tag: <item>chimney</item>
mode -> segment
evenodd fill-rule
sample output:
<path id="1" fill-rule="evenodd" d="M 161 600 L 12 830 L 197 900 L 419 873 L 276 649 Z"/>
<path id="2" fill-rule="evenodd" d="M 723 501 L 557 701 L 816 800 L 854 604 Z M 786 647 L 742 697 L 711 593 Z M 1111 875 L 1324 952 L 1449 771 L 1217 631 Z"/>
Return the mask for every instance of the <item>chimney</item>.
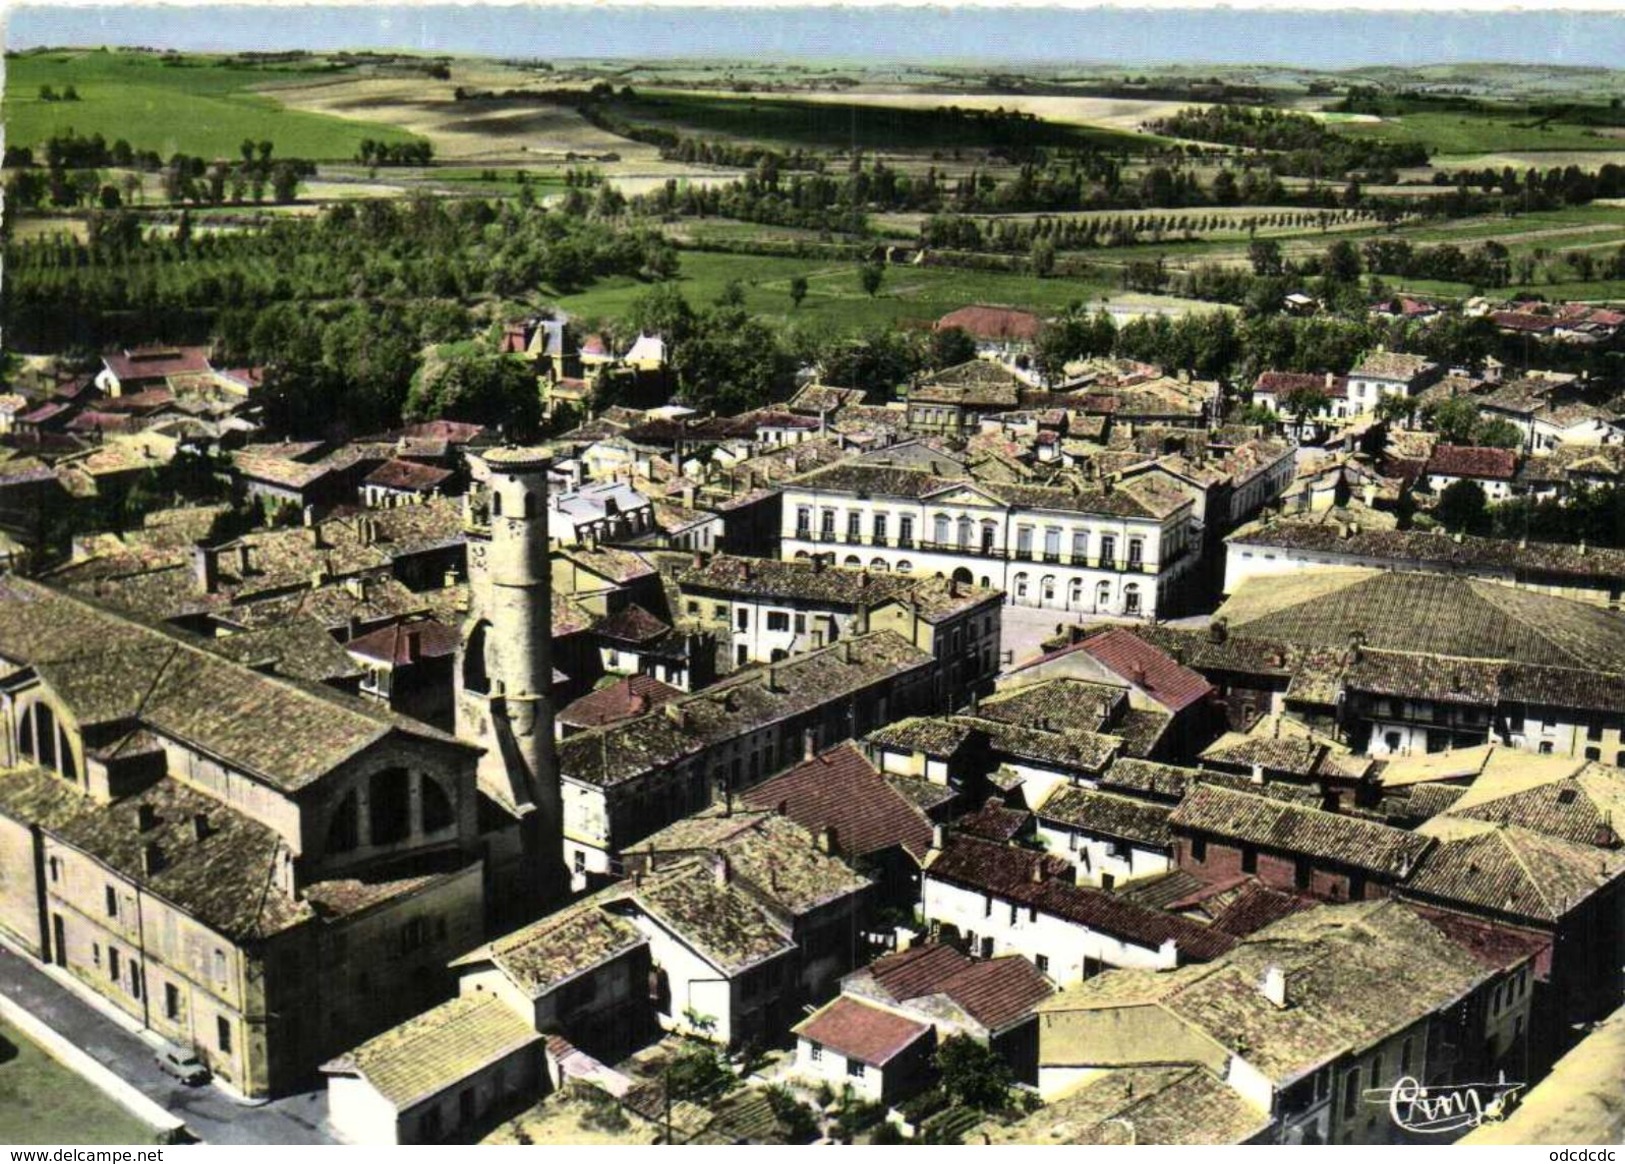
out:
<path id="1" fill-rule="evenodd" d="M 137 818 L 138 830 L 144 833 L 150 831 L 158 825 L 159 819 L 155 808 L 150 803 L 140 803 L 137 808 Z"/>
<path id="2" fill-rule="evenodd" d="M 421 634 L 420 629 L 414 628 L 404 630 L 406 640 L 408 661 L 414 663 L 421 661 Z"/>
<path id="3" fill-rule="evenodd" d="M 858 635 L 864 635 L 869 633 L 870 627 L 870 611 L 868 601 L 861 601 L 857 604 L 853 624 L 853 634 Z M 867 581 L 867 576 L 865 576 L 865 584 Z"/>
<path id="4" fill-rule="evenodd" d="M 842 664 L 850 664 L 854 661 L 852 656 L 851 639 L 843 639 L 840 643 L 839 657 Z"/>
<path id="5" fill-rule="evenodd" d="M 196 543 L 193 547 L 193 564 L 195 585 L 203 594 L 214 594 L 218 588 L 217 558 L 215 552 L 205 545 Z"/>
<path id="6" fill-rule="evenodd" d="M 325 548 L 326 544 L 320 524 L 307 520 L 305 527 L 309 544 L 316 549 Z M 308 516 L 311 512 L 311 508 L 307 506 L 305 511 Z"/>
<path id="7" fill-rule="evenodd" d="M 1210 624 L 1208 630 L 1208 641 L 1216 645 L 1226 642 L 1228 635 L 1227 619 L 1221 617 L 1213 620 Z"/>
<path id="8" fill-rule="evenodd" d="M 825 854 L 834 854 L 837 850 L 838 833 L 835 825 L 827 825 L 817 833 L 816 842 L 818 851 Z"/>
<path id="9" fill-rule="evenodd" d="M 1032 883 L 1041 883 L 1044 879 L 1044 869 L 1043 864 L 1044 858 L 1041 856 L 1034 856 L 1031 861 L 1029 878 Z"/>
<path id="10" fill-rule="evenodd" d="M 1285 1009 L 1289 1006 L 1286 974 L 1279 965 L 1272 964 L 1266 967 L 1259 984 L 1260 993 L 1277 1009 Z"/>
<path id="11" fill-rule="evenodd" d="M 695 486 L 691 483 L 685 483 L 680 492 L 681 503 L 684 508 L 693 509 L 695 502 Z"/>
<path id="12" fill-rule="evenodd" d="M 212 835 L 212 828 L 206 814 L 199 812 L 194 814 L 192 820 L 195 839 L 200 842 L 205 840 Z"/>
<path id="13" fill-rule="evenodd" d="M 246 543 L 238 543 L 237 550 L 239 577 L 246 577 L 250 569 L 251 561 L 251 547 Z"/>
<path id="14" fill-rule="evenodd" d="M 713 870 L 716 886 L 723 887 L 728 885 L 731 875 L 730 861 L 727 855 L 721 852 L 714 854 Z"/>
<path id="15" fill-rule="evenodd" d="M 315 528 L 317 524 L 315 505 L 306 503 L 302 509 L 302 519 L 303 525 L 307 528 Z"/>
<path id="16" fill-rule="evenodd" d="M 155 842 L 149 842 L 143 846 L 142 855 L 142 863 L 143 873 L 150 877 L 161 871 L 164 867 L 164 856 L 161 846 Z"/>
<path id="17" fill-rule="evenodd" d="M 946 827 L 940 823 L 934 823 L 932 827 L 933 829 L 933 837 L 931 845 L 931 850 L 936 851 L 944 850 L 946 838 Z"/>
<path id="18" fill-rule="evenodd" d="M 814 729 L 808 728 L 803 731 L 803 762 L 811 762 L 817 754 L 817 734 Z"/>
<path id="19" fill-rule="evenodd" d="M 824 554 L 820 553 L 812 555 L 813 568 L 815 573 L 821 573 L 826 565 L 826 558 Z"/>
<path id="20" fill-rule="evenodd" d="M 667 717 L 680 731 L 686 727 L 686 716 L 683 708 L 678 702 L 671 702 L 663 705 L 662 709 Z"/>
<path id="21" fill-rule="evenodd" d="M 763 671 L 764 686 L 768 692 L 777 693 L 780 689 L 777 682 L 777 668 L 775 664 L 769 663 Z"/>

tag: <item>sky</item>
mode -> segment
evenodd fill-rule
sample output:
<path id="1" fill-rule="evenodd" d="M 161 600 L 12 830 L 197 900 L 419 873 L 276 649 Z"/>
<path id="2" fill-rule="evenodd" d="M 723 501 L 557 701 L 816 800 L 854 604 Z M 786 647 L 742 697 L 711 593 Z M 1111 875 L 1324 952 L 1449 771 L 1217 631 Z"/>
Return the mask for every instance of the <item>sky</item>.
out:
<path id="1" fill-rule="evenodd" d="M 216 5 L 46 5 L 21 3 L 6 12 L 5 42 L 8 50 L 51 45 L 140 45 L 194 51 L 388 49 L 503 57 L 656 59 L 686 57 L 963 63 L 1279 64 L 1310 68 L 1340 68 L 1379 64 L 1486 62 L 1613 66 L 1625 65 L 1625 9 L 1590 11 L 1172 9 L 1004 7 L 817 7 L 782 4 L 764 8 L 609 5 Z"/>

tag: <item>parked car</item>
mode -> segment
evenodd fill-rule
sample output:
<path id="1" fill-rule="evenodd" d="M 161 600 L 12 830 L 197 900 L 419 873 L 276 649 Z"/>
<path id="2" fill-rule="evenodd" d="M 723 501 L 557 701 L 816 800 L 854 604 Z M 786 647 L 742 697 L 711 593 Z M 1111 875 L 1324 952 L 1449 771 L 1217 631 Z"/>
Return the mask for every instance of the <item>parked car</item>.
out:
<path id="1" fill-rule="evenodd" d="M 207 1082 L 210 1077 L 209 1070 L 192 1051 L 166 1044 L 155 1056 L 158 1065 L 165 1073 L 190 1086 L 197 1086 Z"/>

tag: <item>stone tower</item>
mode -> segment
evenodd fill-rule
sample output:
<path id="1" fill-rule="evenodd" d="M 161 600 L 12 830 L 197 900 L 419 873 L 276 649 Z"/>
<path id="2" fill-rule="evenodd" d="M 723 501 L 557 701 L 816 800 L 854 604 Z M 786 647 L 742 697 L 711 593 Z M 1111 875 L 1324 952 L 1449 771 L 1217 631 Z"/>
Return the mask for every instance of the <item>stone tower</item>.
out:
<path id="1" fill-rule="evenodd" d="M 548 451 L 539 448 L 507 447 L 487 450 L 482 457 L 488 473 L 488 540 L 480 537 L 477 518 L 468 540 L 470 612 L 461 642 L 456 691 L 457 736 L 487 749 L 479 764 L 479 785 L 504 809 L 512 813 L 515 823 L 487 839 L 490 886 L 496 900 L 521 914 L 533 913 L 566 891 L 562 851 L 561 799 L 553 737 L 551 591 L 547 506 Z"/>

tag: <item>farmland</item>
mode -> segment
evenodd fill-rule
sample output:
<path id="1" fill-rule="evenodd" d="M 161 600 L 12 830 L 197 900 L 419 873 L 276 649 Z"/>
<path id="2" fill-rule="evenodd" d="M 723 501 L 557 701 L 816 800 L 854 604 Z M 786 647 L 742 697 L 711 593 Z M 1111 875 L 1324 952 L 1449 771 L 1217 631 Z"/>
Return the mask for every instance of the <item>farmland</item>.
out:
<path id="1" fill-rule="evenodd" d="M 236 156 L 242 140 L 272 140 L 279 156 L 324 160 L 351 159 L 363 137 L 402 143 L 415 139 L 406 129 L 387 125 L 367 125 L 324 114 L 294 110 L 255 90 L 256 85 L 313 75 L 324 67 L 313 64 L 247 68 L 212 58 L 162 58 L 142 53 L 87 51 L 32 54 L 8 57 L 3 111 L 8 145 L 36 147 L 49 137 L 72 130 L 80 136 L 102 135 L 109 143 L 122 138 L 137 150 L 153 150 L 166 158 L 179 151 L 206 157 Z M 59 95 L 72 85 L 78 100 L 62 100 Z M 45 85 L 59 98 L 48 101 L 40 95 Z"/>
<path id="2" fill-rule="evenodd" d="M 1428 111 L 1407 113 L 1375 120 L 1338 120 L 1330 123 L 1337 132 L 1351 137 L 1422 143 L 1444 156 L 1537 151 L 1619 151 L 1625 144 L 1618 129 L 1552 122 L 1535 124 L 1536 120 L 1520 113 Z"/>

